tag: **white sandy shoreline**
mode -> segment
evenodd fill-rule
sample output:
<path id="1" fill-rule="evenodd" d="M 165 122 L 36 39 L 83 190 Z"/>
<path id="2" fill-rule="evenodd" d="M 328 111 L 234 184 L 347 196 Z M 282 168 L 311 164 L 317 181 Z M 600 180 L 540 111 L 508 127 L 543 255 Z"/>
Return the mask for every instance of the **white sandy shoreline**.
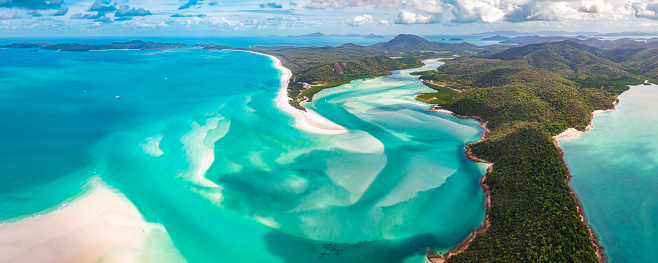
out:
<path id="1" fill-rule="evenodd" d="M 0 225 L 0 262 L 137 262 L 148 249 L 149 237 L 155 232 L 166 233 L 162 225 L 146 222 L 135 206 L 123 195 L 113 191 L 101 183 L 95 183 L 93 190 L 88 194 L 75 201 L 69 203 L 62 208 L 42 215 L 15 222 Z"/>
<path id="2" fill-rule="evenodd" d="M 249 51 L 243 51 L 246 52 L 262 55 L 271 58 L 274 62 L 275 67 L 283 73 L 280 82 L 280 87 L 276 99 L 276 105 L 283 111 L 291 115 L 295 118 L 295 127 L 310 132 L 320 134 L 339 134 L 348 132 L 345 128 L 327 119 L 315 112 L 307 108 L 305 112 L 293 107 L 289 103 L 289 99 L 287 89 L 292 72 L 288 69 L 284 67 L 279 59 L 273 56 L 261 53 Z"/>
<path id="3" fill-rule="evenodd" d="M 579 136 L 583 133 L 589 130 L 594 128 L 594 127 L 591 122 L 593 121 L 591 120 L 589 125 L 585 128 L 585 131 L 581 131 L 574 128 L 569 128 L 560 134 L 552 137 L 555 139 L 564 138 L 571 138 Z M 607 112 L 614 111 L 616 108 L 618 103 L 616 102 L 615 101 L 613 109 L 601 110 L 596 110 L 592 112 L 592 118 L 593 120 L 593 116 L 599 114 Z"/>

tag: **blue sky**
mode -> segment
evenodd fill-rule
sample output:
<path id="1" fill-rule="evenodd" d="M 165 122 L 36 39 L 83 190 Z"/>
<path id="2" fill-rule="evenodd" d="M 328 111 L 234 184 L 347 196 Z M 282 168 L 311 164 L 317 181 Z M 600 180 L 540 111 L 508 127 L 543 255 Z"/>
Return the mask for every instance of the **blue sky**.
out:
<path id="1" fill-rule="evenodd" d="M 218 36 L 241 35 L 291 35 L 315 32 L 334 33 L 371 33 L 389 35 L 401 33 L 410 33 L 426 35 L 460 35 L 499 30 L 513 30 L 525 32 L 554 30 L 610 32 L 629 31 L 655 31 L 658 27 L 658 4 L 650 0 L 571 0 L 567 1 L 545 0 L 362 0 L 163 0 L 0 0 L 0 35 L 5 36 L 102 36 L 127 35 Z"/>

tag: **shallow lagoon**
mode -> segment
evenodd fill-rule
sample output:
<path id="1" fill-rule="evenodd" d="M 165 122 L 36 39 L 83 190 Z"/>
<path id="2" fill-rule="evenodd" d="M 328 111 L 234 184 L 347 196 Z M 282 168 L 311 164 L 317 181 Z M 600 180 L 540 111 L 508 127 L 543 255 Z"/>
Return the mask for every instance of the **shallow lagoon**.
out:
<path id="1" fill-rule="evenodd" d="M 442 252 L 455 246 L 482 222 L 484 196 L 478 183 L 485 167 L 465 159 L 463 147 L 479 138 L 482 131 L 475 120 L 457 118 L 449 114 L 429 112 L 430 106 L 414 101 L 413 95 L 429 90 L 405 69 L 387 77 L 356 81 L 318 94 L 315 102 L 305 105 L 348 129 L 348 133 L 333 135 L 313 134 L 294 128 L 292 117 L 276 108 L 274 101 L 282 73 L 276 70 L 268 57 L 249 53 L 183 49 L 172 51 L 118 51 L 77 53 L 0 50 L 0 89 L 5 95 L 0 100 L 0 115 L 8 127 L 2 130 L 1 162 L 0 217 L 5 223 L 49 211 L 89 191 L 94 180 L 101 180 L 126 196 L 147 220 L 162 224 L 182 255 L 188 262 L 362 262 L 366 260 L 382 262 L 421 261 L 427 246 Z M 437 62 L 428 62 L 427 70 L 438 66 Z"/>

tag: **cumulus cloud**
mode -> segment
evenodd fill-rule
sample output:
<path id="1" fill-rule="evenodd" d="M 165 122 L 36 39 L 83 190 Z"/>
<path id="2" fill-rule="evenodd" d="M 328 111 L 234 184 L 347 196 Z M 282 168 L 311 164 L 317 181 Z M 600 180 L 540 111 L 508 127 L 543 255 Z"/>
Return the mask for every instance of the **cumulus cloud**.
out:
<path id="1" fill-rule="evenodd" d="M 6 13 L 0 14 L 0 20 L 20 19 L 23 17 L 17 12 L 8 12 Z"/>
<path id="2" fill-rule="evenodd" d="M 576 20 L 600 18 L 604 17 L 617 18 L 622 15 L 633 14 L 637 17 L 652 18 L 657 17 L 658 11 L 656 4 L 645 1 L 631 3 L 624 7 L 627 0 L 310 0 L 304 8 L 311 9 L 338 9 L 363 7 L 380 8 L 391 8 L 399 12 L 395 23 L 427 23 L 444 22 L 465 23 L 482 22 L 487 23 L 505 21 L 514 22 Z"/>
<path id="3" fill-rule="evenodd" d="M 6 7 L 10 8 L 15 7 L 27 9 L 37 10 L 52 9 L 56 9 L 62 7 L 63 0 L 0 0 L 0 7 Z"/>
<path id="4" fill-rule="evenodd" d="M 370 15 L 365 14 L 365 15 L 353 17 L 353 18 L 345 20 L 345 24 L 353 26 L 360 26 L 371 25 L 375 24 L 375 22 L 372 16 Z"/>
<path id="5" fill-rule="evenodd" d="M 68 13 L 69 9 L 68 7 L 62 7 L 56 11 L 51 15 L 53 16 L 63 16 Z"/>
<path id="6" fill-rule="evenodd" d="M 626 8 L 630 11 L 637 17 L 641 18 L 645 18 L 649 19 L 658 20 L 658 3 L 652 2 L 649 3 L 645 2 L 629 2 L 626 4 Z"/>
<path id="7" fill-rule="evenodd" d="M 43 15 L 36 11 L 29 11 L 31 12 L 27 12 L 27 16 L 28 15 L 32 17 L 42 17 Z"/>
<path id="8" fill-rule="evenodd" d="M 263 4 L 258 5 L 262 8 L 270 8 L 279 9 L 283 8 L 282 4 L 278 4 L 273 2 L 269 2 L 271 3 Z"/>
<path id="9" fill-rule="evenodd" d="M 117 10 L 116 5 L 112 4 L 111 0 L 97 0 L 89 7 L 88 11 L 103 13 L 112 12 Z"/>
<path id="10" fill-rule="evenodd" d="M 152 15 L 151 12 L 143 8 L 131 8 L 127 5 L 124 5 L 119 8 L 115 14 L 115 17 L 126 17 L 145 16 Z"/>
<path id="11" fill-rule="evenodd" d="M 399 24 L 425 24 L 436 23 L 439 21 L 435 19 L 434 19 L 430 16 L 418 15 L 414 13 L 407 11 L 404 11 L 404 10 L 399 13 L 395 22 Z"/>
<path id="12" fill-rule="evenodd" d="M 587 13 L 614 13 L 614 7 L 611 3 L 607 3 L 602 0 L 596 0 L 592 1 L 588 0 L 587 1 L 583 1 L 579 9 L 579 11 Z"/>

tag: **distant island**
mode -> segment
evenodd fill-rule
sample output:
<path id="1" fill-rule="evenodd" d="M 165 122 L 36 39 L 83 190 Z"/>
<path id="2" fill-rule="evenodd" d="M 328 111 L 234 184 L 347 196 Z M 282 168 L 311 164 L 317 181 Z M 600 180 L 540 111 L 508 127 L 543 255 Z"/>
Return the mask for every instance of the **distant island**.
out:
<path id="1" fill-rule="evenodd" d="M 487 37 L 482 39 L 482 40 L 487 41 L 502 41 L 510 39 L 511 38 L 499 35 L 495 35 L 497 36 Z"/>
<path id="2" fill-rule="evenodd" d="M 147 42 L 139 40 L 133 40 L 125 43 L 116 42 L 111 44 L 98 45 L 94 44 L 67 43 L 59 44 L 54 44 L 46 42 L 36 43 L 28 43 L 24 42 L 7 45 L 0 45 L 0 48 L 37 48 L 45 50 L 70 51 L 80 52 L 87 51 L 112 50 L 150 50 L 173 49 L 186 47 L 185 43 L 179 42 L 173 43 Z"/>
<path id="3" fill-rule="evenodd" d="M 316 33 L 307 34 L 295 36 L 288 36 L 288 38 L 310 38 L 331 37 L 345 37 L 364 38 L 385 38 L 384 36 L 372 34 L 346 34 L 342 35 L 338 34 L 334 34 L 326 35 L 320 32 L 316 32 Z"/>

